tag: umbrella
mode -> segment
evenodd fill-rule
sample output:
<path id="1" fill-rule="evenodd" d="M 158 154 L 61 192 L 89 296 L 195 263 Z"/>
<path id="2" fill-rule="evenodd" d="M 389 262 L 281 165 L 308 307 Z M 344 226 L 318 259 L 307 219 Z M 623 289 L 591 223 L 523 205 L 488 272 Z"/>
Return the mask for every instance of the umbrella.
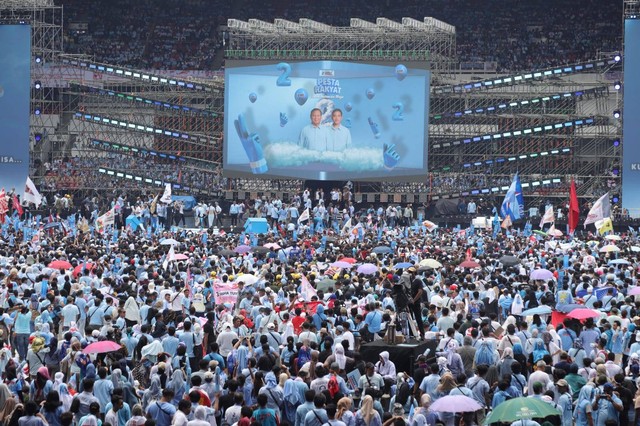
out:
<path id="1" fill-rule="evenodd" d="M 255 284 L 258 280 L 258 279 L 259 278 L 254 275 L 250 274 L 242 274 L 236 278 L 236 282 L 241 281 L 246 285 L 251 285 Z"/>
<path id="2" fill-rule="evenodd" d="M 361 265 L 357 267 L 357 272 L 360 273 L 367 275 L 373 274 L 377 272 L 378 268 L 377 266 L 371 263 L 366 263 Z"/>
<path id="3" fill-rule="evenodd" d="M 335 268 L 341 268 L 348 269 L 352 267 L 353 265 L 350 263 L 343 261 L 338 261 L 331 264 L 331 266 Z"/>
<path id="4" fill-rule="evenodd" d="M 471 260 L 467 260 L 465 261 L 461 262 L 459 266 L 463 268 L 475 268 L 480 266 L 479 263 Z"/>
<path id="5" fill-rule="evenodd" d="M 262 247 L 265 247 L 269 249 L 273 248 L 273 249 L 277 250 L 281 248 L 281 246 L 279 244 L 275 243 L 267 243 Z"/>
<path id="6" fill-rule="evenodd" d="M 187 255 L 180 253 L 176 254 L 175 253 L 174 259 L 179 261 L 182 260 L 187 260 L 190 258 Z"/>
<path id="7" fill-rule="evenodd" d="M 436 412 L 448 412 L 452 413 L 473 412 L 480 410 L 482 407 L 477 401 L 472 398 L 462 395 L 448 395 L 438 399 L 430 405 L 430 410 Z"/>
<path id="8" fill-rule="evenodd" d="M 519 397 L 505 401 L 494 408 L 490 415 L 486 418 L 484 424 L 504 422 L 509 423 L 522 419 L 543 418 L 555 415 L 561 415 L 560 411 L 549 404 L 540 399 L 525 397 Z"/>
<path id="9" fill-rule="evenodd" d="M 636 286 L 638 287 L 632 287 L 628 293 L 629 297 L 630 296 L 640 295 L 640 286 Z"/>
<path id="10" fill-rule="evenodd" d="M 242 254 L 249 253 L 247 252 L 251 251 L 251 247 L 247 245 L 241 245 L 237 247 L 233 250 L 237 253 Z"/>
<path id="11" fill-rule="evenodd" d="M 557 310 L 563 313 L 568 313 L 574 310 L 582 309 L 586 309 L 588 308 L 584 305 L 583 305 L 575 303 L 571 304 L 562 305 L 559 307 L 557 307 Z"/>
<path id="12" fill-rule="evenodd" d="M 533 280 L 540 280 L 544 281 L 549 280 L 554 278 L 554 276 L 552 272 L 546 269 L 540 268 L 541 269 L 536 269 L 532 270 L 530 274 L 530 278 Z"/>
<path id="13" fill-rule="evenodd" d="M 338 238 L 331 236 L 327 236 L 326 238 L 326 242 L 329 243 L 333 243 L 337 241 L 338 239 Z"/>
<path id="14" fill-rule="evenodd" d="M 567 314 L 567 317 L 580 320 L 584 320 L 588 318 L 596 318 L 601 316 L 601 313 L 597 311 L 590 309 L 577 309 L 579 310 L 574 310 Z"/>
<path id="15" fill-rule="evenodd" d="M 623 265 L 628 265 L 631 263 L 625 259 L 615 259 L 610 261 L 609 260 L 608 264 L 613 265 L 618 265 L 622 264 Z"/>
<path id="16" fill-rule="evenodd" d="M 265 247 L 254 247 L 250 250 L 254 253 L 267 253 L 271 250 L 269 248 Z"/>
<path id="17" fill-rule="evenodd" d="M 620 250 L 620 248 L 614 245 L 610 244 L 611 245 L 606 245 L 599 249 L 599 252 L 607 253 L 610 252 L 619 252 Z"/>
<path id="18" fill-rule="evenodd" d="M 424 259 L 420 261 L 419 265 L 422 267 L 428 267 L 434 269 L 441 268 L 443 265 L 438 261 L 434 259 Z"/>
<path id="19" fill-rule="evenodd" d="M 392 253 L 393 251 L 390 247 L 386 246 L 377 246 L 371 251 L 374 253 L 379 254 L 383 254 Z"/>
<path id="20" fill-rule="evenodd" d="M 96 354 L 114 352 L 121 349 L 121 345 L 115 342 L 108 340 L 103 340 L 105 341 L 100 341 L 89 344 L 83 351 L 84 354 Z"/>
<path id="21" fill-rule="evenodd" d="M 94 269 L 96 265 L 92 263 L 87 262 L 86 264 L 82 263 L 81 263 L 74 268 L 73 272 L 73 276 L 77 278 L 82 272 L 83 266 L 84 265 L 86 270 L 92 270 Z"/>
<path id="22" fill-rule="evenodd" d="M 556 237 L 560 237 L 563 235 L 562 231 L 561 231 L 557 229 L 551 229 L 546 233 L 549 235 Z"/>
<path id="23" fill-rule="evenodd" d="M 403 269 L 408 268 L 414 266 L 412 263 L 408 262 L 401 262 L 394 265 L 394 269 Z"/>
<path id="24" fill-rule="evenodd" d="M 352 264 L 354 264 L 358 261 L 354 258 L 350 257 L 344 257 L 340 259 L 339 260 L 339 261 L 346 262 Z"/>
<path id="25" fill-rule="evenodd" d="M 510 255 L 504 255 L 498 260 L 505 266 L 513 266 L 521 263 L 520 259 L 514 256 Z"/>
<path id="26" fill-rule="evenodd" d="M 225 249 L 223 250 L 221 250 L 217 253 L 221 256 L 228 257 L 232 257 L 236 255 L 237 253 L 231 250 Z"/>
<path id="27" fill-rule="evenodd" d="M 336 282 L 336 280 L 330 279 L 324 279 L 324 280 L 317 282 L 316 283 L 316 290 L 326 292 L 329 288 L 334 286 Z"/>
<path id="28" fill-rule="evenodd" d="M 621 237 L 617 235 L 612 234 L 604 237 L 606 239 L 612 241 L 620 241 L 622 239 Z"/>
<path id="29" fill-rule="evenodd" d="M 630 250 L 634 252 L 640 252 L 640 247 L 638 246 L 630 246 Z"/>
<path id="30" fill-rule="evenodd" d="M 527 316 L 531 316 L 536 314 L 541 315 L 546 315 L 551 314 L 552 310 L 549 306 L 543 305 L 530 309 L 526 310 L 521 313 L 521 316 L 525 317 Z"/>
<path id="31" fill-rule="evenodd" d="M 160 245 L 178 245 L 179 243 L 178 241 L 172 238 L 168 238 L 163 240 L 160 242 Z"/>
<path id="32" fill-rule="evenodd" d="M 72 267 L 71 263 L 65 260 L 56 260 L 51 262 L 48 266 L 50 268 L 58 270 L 63 269 L 68 269 L 72 268 Z"/>

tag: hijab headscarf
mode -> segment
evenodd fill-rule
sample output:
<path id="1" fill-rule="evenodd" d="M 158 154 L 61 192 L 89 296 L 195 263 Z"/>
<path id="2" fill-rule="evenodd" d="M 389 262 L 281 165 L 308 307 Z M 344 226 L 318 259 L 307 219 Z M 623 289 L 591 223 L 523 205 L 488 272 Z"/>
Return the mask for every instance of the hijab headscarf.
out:
<path id="1" fill-rule="evenodd" d="M 174 391 L 174 395 L 177 397 L 179 396 L 181 400 L 185 390 L 185 382 L 182 370 L 178 369 L 173 372 L 170 381 L 166 384 L 166 388 Z"/>
<path id="2" fill-rule="evenodd" d="M 0 423 L 7 423 L 11 416 L 18 403 L 18 401 L 13 396 L 5 400 L 4 404 L 0 410 Z"/>
<path id="3" fill-rule="evenodd" d="M 111 375 L 111 379 L 115 390 L 116 389 L 123 387 L 122 378 L 122 371 L 117 368 L 112 371 Z"/>
<path id="4" fill-rule="evenodd" d="M 2 383 L 1 385 L 0 383 L 0 407 L 4 407 L 4 406 L 8 399 L 12 398 L 13 395 L 6 384 Z"/>
<path id="5" fill-rule="evenodd" d="M 300 404 L 304 403 L 304 399 L 298 390 L 294 379 L 290 378 L 285 381 L 284 387 L 284 398 L 283 396 L 284 401 L 289 403 L 293 406 L 296 406 Z"/>
<path id="6" fill-rule="evenodd" d="M 373 406 L 373 399 L 370 395 L 366 395 L 362 400 L 361 407 L 359 410 L 366 424 L 370 424 L 374 415 L 375 410 Z"/>
<path id="7" fill-rule="evenodd" d="M 437 387 L 437 391 L 443 394 L 448 395 L 451 390 L 457 387 L 457 384 L 455 379 L 451 373 L 446 373 L 440 378 L 440 383 Z"/>
<path id="8" fill-rule="evenodd" d="M 194 413 L 194 418 L 197 420 L 206 421 L 206 410 L 205 406 L 199 405 L 196 409 Z"/>
<path id="9" fill-rule="evenodd" d="M 272 389 L 276 387 L 277 385 L 277 380 L 275 374 L 271 372 L 269 372 L 265 377 L 266 388 L 268 389 Z"/>
<path id="10" fill-rule="evenodd" d="M 352 406 L 352 399 L 348 397 L 343 397 L 338 401 L 337 408 L 337 412 L 335 418 L 337 419 L 341 419 L 345 412 L 350 411 Z"/>
<path id="11" fill-rule="evenodd" d="M 347 360 L 344 352 L 344 348 L 342 345 L 338 344 L 335 348 L 335 359 L 340 369 L 343 370 L 345 369 L 346 363 Z"/>
<path id="12" fill-rule="evenodd" d="M 96 417 L 93 415 L 90 415 L 86 416 L 83 422 L 83 426 L 98 426 L 98 422 Z"/>

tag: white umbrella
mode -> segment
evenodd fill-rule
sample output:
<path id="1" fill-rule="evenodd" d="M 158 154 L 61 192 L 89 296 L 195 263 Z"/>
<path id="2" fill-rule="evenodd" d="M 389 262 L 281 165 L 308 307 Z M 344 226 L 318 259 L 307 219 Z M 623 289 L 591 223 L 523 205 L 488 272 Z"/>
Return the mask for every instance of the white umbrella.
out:
<path id="1" fill-rule="evenodd" d="M 636 252 L 640 252 L 640 247 L 638 246 L 631 246 L 630 249 L 631 251 Z"/>
<path id="2" fill-rule="evenodd" d="M 615 241 L 620 241 L 622 238 L 620 236 L 612 234 L 605 236 L 604 238 L 608 240 Z"/>
<path id="3" fill-rule="evenodd" d="M 255 284 L 258 280 L 258 279 L 259 278 L 254 275 L 250 274 L 245 274 L 241 275 L 236 278 L 236 282 L 242 281 L 245 285 L 251 285 Z"/>
<path id="4" fill-rule="evenodd" d="M 163 240 L 160 242 L 160 245 L 178 245 L 179 243 L 178 241 L 172 238 L 168 238 Z"/>
<path id="5" fill-rule="evenodd" d="M 606 245 L 601 248 L 600 248 L 599 252 L 619 252 L 620 250 L 620 248 L 614 245 Z"/>

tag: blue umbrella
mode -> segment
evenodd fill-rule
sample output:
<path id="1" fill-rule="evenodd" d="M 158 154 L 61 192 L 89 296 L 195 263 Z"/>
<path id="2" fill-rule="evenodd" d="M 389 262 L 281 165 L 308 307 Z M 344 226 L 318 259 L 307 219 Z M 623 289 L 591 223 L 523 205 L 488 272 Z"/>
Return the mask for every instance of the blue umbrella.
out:
<path id="1" fill-rule="evenodd" d="M 399 263 L 398 262 L 395 266 L 394 264 L 394 269 L 403 269 L 408 268 L 414 266 L 412 263 L 408 262 L 403 262 Z"/>
<path id="2" fill-rule="evenodd" d="M 390 247 L 386 246 L 377 246 L 371 251 L 374 253 L 379 254 L 383 254 L 392 253 L 393 251 Z"/>
<path id="3" fill-rule="evenodd" d="M 557 308 L 557 310 L 563 313 L 568 313 L 575 309 L 587 309 L 588 307 L 584 305 L 573 303 L 575 304 L 571 304 L 561 305 L 561 306 Z"/>
<path id="4" fill-rule="evenodd" d="M 624 259 L 615 259 L 608 262 L 609 265 L 629 265 L 630 263 L 630 262 Z"/>
<path id="5" fill-rule="evenodd" d="M 521 316 L 529 316 L 537 314 L 540 315 L 546 315 L 551 314 L 552 310 L 549 306 L 543 305 L 544 306 L 539 306 L 535 308 L 529 309 L 521 313 Z"/>

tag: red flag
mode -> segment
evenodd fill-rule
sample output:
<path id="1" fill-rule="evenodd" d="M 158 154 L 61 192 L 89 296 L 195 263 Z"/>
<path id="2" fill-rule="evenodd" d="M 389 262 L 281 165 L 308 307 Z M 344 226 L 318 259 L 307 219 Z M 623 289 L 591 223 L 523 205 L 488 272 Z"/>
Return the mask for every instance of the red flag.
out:
<path id="1" fill-rule="evenodd" d="M 466 252 L 465 260 L 468 261 L 472 260 L 472 255 L 471 250 L 469 247 Z"/>
<path id="2" fill-rule="evenodd" d="M 13 205 L 13 209 L 17 211 L 19 216 L 22 216 L 24 212 L 22 207 L 20 204 L 16 194 L 14 194 L 13 197 L 12 201 Z"/>
<path id="3" fill-rule="evenodd" d="M 568 219 L 569 233 L 572 234 L 578 226 L 579 218 L 579 207 L 575 183 L 572 178 L 570 189 L 570 201 L 569 206 Z"/>

